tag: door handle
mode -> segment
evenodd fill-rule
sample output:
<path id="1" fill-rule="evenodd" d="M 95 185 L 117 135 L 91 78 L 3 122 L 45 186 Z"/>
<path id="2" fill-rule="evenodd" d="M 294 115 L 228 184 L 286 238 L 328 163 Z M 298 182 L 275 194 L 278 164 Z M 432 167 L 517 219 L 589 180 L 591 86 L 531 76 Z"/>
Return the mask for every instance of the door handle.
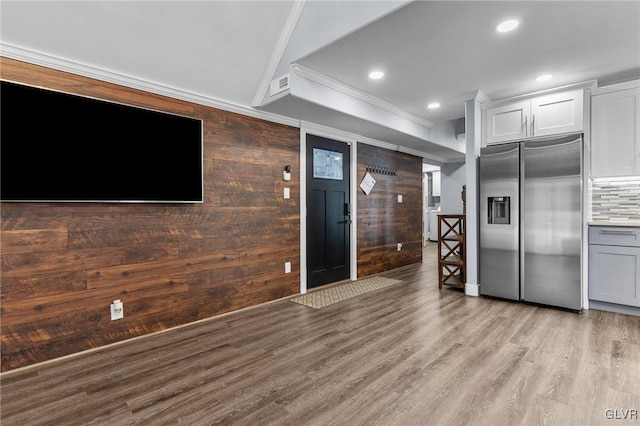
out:
<path id="1" fill-rule="evenodd" d="M 343 221 L 339 221 L 338 224 L 350 224 L 353 222 L 349 219 L 347 219 Z"/>

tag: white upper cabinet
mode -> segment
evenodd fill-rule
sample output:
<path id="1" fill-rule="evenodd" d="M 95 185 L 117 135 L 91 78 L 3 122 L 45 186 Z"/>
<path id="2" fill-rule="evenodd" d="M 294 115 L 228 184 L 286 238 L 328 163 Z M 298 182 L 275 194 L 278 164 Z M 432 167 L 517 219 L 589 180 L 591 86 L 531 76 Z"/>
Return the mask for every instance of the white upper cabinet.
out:
<path id="1" fill-rule="evenodd" d="M 535 137 L 559 134 L 564 133 L 581 132 L 584 128 L 583 122 L 584 90 L 575 90 L 575 91 L 552 94 L 531 99 L 531 104 L 532 122 L 531 126 L 533 130 L 530 136 Z"/>
<path id="2" fill-rule="evenodd" d="M 485 145 L 497 143 L 521 140 L 529 138 L 582 131 L 584 127 L 583 109 L 584 103 L 584 90 L 576 90 L 540 96 L 508 104 L 488 108 L 483 111 L 483 141 Z"/>
<path id="3" fill-rule="evenodd" d="M 484 133 L 487 143 L 494 143 L 522 139 L 528 137 L 528 121 L 531 114 L 530 109 L 530 101 L 528 100 L 523 102 L 519 102 L 503 106 L 492 108 L 484 111 L 484 120 L 483 120 L 485 131 Z"/>
<path id="4" fill-rule="evenodd" d="M 433 171 L 432 174 L 432 184 L 433 182 L 432 191 L 432 196 L 441 196 L 441 172 L 439 171 Z"/>
<path id="5" fill-rule="evenodd" d="M 592 110 L 591 119 L 592 133 L 591 154 L 591 177 L 616 177 L 640 175 L 640 89 L 639 87 L 591 96 L 591 103 Z"/>

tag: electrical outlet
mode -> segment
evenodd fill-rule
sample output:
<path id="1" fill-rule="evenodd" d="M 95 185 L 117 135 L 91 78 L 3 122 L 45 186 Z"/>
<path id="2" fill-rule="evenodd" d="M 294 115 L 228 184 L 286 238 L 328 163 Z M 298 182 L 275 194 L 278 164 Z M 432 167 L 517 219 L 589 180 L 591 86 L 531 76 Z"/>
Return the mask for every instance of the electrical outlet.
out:
<path id="1" fill-rule="evenodd" d="M 284 189 L 284 198 L 286 199 L 290 199 L 290 188 L 286 187 Z"/>
<path id="2" fill-rule="evenodd" d="M 397 251 L 401 251 L 402 249 L 402 245 L 403 247 L 402 243 L 397 243 Z"/>
<path id="3" fill-rule="evenodd" d="M 112 322 L 114 320 L 121 319 L 125 316 L 124 315 L 123 303 L 118 299 L 119 300 L 114 300 L 114 301 L 110 306 L 111 318 Z"/>
<path id="4" fill-rule="evenodd" d="M 291 262 L 285 262 L 285 273 L 291 273 Z"/>
<path id="5" fill-rule="evenodd" d="M 402 194 L 399 194 L 398 193 L 397 198 L 398 203 L 402 203 L 403 202 L 403 198 Z"/>

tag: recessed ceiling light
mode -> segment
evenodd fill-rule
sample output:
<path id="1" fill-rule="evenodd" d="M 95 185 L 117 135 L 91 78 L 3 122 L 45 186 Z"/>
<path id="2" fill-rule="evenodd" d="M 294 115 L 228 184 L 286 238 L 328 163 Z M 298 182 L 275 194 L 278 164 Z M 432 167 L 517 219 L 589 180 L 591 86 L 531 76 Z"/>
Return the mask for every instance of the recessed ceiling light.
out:
<path id="1" fill-rule="evenodd" d="M 542 81 L 546 81 L 552 78 L 553 76 L 553 74 L 543 74 L 545 75 L 541 75 L 535 78 L 535 81 L 542 82 Z"/>
<path id="2" fill-rule="evenodd" d="M 510 19 L 503 22 L 496 26 L 496 31 L 502 33 L 511 31 L 515 29 L 519 25 L 519 21 L 518 21 L 514 19 Z"/>
<path id="3" fill-rule="evenodd" d="M 369 78 L 374 79 L 381 79 L 384 75 L 385 74 L 381 71 L 373 71 L 369 73 Z"/>
<path id="4" fill-rule="evenodd" d="M 436 102 L 432 103 L 431 103 L 426 106 L 430 109 L 436 109 L 440 107 L 440 104 Z"/>

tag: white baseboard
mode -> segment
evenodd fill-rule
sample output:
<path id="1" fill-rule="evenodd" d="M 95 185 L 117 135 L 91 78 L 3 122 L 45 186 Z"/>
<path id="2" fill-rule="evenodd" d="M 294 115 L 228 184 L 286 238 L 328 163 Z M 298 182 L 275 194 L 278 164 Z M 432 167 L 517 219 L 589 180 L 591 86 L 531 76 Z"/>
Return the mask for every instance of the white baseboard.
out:
<path id="1" fill-rule="evenodd" d="M 478 284 L 474 284 L 466 283 L 465 286 L 465 295 L 470 296 L 478 297 L 480 294 L 480 285 Z"/>

